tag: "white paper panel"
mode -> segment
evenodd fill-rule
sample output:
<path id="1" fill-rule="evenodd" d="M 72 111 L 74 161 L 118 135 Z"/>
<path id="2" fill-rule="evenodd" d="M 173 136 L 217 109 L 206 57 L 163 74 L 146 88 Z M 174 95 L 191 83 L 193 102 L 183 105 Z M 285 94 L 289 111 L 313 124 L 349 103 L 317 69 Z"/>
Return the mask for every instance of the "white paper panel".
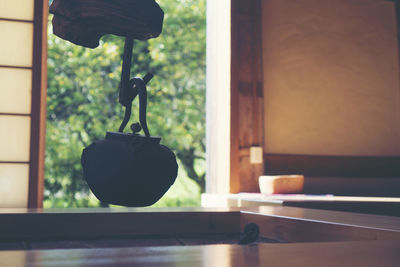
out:
<path id="1" fill-rule="evenodd" d="M 0 32 L 2 37 L 0 43 L 0 65 L 17 66 L 32 67 L 33 36 L 33 23 L 16 22 L 4 21 L 0 21 Z"/>
<path id="2" fill-rule="evenodd" d="M 269 0 L 263 2 L 263 48 L 264 90 L 265 152 L 275 154 L 353 155 L 369 156 L 400 155 L 400 101 L 397 26 L 395 4 L 391 1 L 363 0 L 345 0 L 325 1 L 303 0 L 289 1 Z"/>
<path id="3" fill-rule="evenodd" d="M 34 0 L 0 0 L 0 18 L 14 19 L 29 20 L 33 20 L 34 12 Z"/>
<path id="4" fill-rule="evenodd" d="M 0 161 L 12 161 L 25 162 L 29 161 L 30 153 L 30 117 L 26 116 L 10 116 L 0 115 Z"/>
<path id="5" fill-rule="evenodd" d="M 22 113 L 27 114 L 31 113 L 31 98 L 32 76 L 32 71 L 28 69 L 1 68 L 0 68 L 0 113 Z"/>
<path id="6" fill-rule="evenodd" d="M 29 178 L 29 164 L 0 164 L 0 208 L 23 208 L 27 207 L 28 200 Z"/>

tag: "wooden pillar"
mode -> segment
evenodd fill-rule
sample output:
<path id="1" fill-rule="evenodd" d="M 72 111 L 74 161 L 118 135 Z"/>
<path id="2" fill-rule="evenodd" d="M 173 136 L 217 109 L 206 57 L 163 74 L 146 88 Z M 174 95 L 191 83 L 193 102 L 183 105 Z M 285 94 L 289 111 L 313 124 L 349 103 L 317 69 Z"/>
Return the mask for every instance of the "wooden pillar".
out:
<path id="1" fill-rule="evenodd" d="M 48 11 L 48 0 L 35 0 L 34 5 L 34 28 L 32 78 L 32 94 L 31 117 L 31 143 L 30 158 L 29 185 L 28 208 L 39 208 L 43 207 L 44 179 L 45 144 L 46 103 L 47 83 L 47 33 Z"/>
<path id="2" fill-rule="evenodd" d="M 261 0 L 244 1 L 242 0 L 232 0 L 231 17 L 232 24 L 231 27 L 231 145 L 230 168 L 230 193 L 245 192 L 255 192 L 259 191 L 258 184 L 258 177 L 264 173 L 264 167 L 262 163 L 254 164 L 250 163 L 250 147 L 263 147 L 263 83 L 261 35 Z"/>

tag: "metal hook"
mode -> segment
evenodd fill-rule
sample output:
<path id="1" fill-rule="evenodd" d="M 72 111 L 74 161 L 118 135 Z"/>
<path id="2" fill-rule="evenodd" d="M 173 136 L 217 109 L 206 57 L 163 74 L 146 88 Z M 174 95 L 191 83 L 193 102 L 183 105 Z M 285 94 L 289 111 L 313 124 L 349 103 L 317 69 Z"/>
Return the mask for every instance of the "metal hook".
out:
<path id="1" fill-rule="evenodd" d="M 121 76 L 121 80 L 119 88 L 119 101 L 121 105 L 125 106 L 125 111 L 124 118 L 120 126 L 118 131 L 122 133 L 129 120 L 131 115 L 132 103 L 135 98 L 139 93 L 139 120 L 146 137 L 150 136 L 147 126 L 146 114 L 147 102 L 147 93 L 146 84 L 152 79 L 154 75 L 148 72 L 143 79 L 137 77 L 130 79 L 130 74 L 132 54 L 133 44 L 133 39 L 131 36 L 127 36 L 125 39 L 124 53 L 123 60 Z"/>

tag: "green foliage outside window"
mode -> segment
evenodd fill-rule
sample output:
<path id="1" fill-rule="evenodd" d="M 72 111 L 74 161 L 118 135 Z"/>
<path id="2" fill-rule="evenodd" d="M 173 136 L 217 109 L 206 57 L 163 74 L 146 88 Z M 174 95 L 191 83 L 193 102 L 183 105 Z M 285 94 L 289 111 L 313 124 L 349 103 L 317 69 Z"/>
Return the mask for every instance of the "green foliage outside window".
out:
<path id="1" fill-rule="evenodd" d="M 165 13 L 163 32 L 160 37 L 147 41 L 135 41 L 133 55 L 131 76 L 143 77 L 148 71 L 156 74 L 148 86 L 148 108 L 147 115 L 149 129 L 152 135 L 163 137 L 162 143 L 173 149 L 177 156 L 180 167 L 177 181 L 165 196 L 153 206 L 192 206 L 199 205 L 200 193 L 204 192 L 205 166 L 205 68 L 205 0 L 160 0 L 159 3 Z M 109 35 L 102 38 L 101 45 L 95 49 L 89 49 L 71 44 L 53 35 L 50 22 L 49 27 L 48 56 L 48 80 L 45 191 L 45 207 L 95 207 L 101 205 L 90 192 L 83 178 L 80 160 L 82 149 L 96 140 L 104 139 L 106 131 L 117 131 L 125 110 L 118 104 L 118 86 L 120 77 L 124 38 Z M 131 123 L 138 120 L 138 103 L 135 99 Z"/>

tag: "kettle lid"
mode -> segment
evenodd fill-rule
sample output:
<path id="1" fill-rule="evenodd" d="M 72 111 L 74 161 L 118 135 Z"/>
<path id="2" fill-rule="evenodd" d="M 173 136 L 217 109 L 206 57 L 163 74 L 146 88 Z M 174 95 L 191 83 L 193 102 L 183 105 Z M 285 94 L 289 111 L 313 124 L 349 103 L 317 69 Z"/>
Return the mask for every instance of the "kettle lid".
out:
<path id="1" fill-rule="evenodd" d="M 155 144 L 159 144 L 161 140 L 161 137 L 155 136 L 151 136 L 147 137 L 143 135 L 141 135 L 134 133 L 111 132 L 107 132 L 106 135 L 106 140 L 110 140 L 127 142 L 132 141 L 143 141 L 145 140 L 151 143 Z"/>

